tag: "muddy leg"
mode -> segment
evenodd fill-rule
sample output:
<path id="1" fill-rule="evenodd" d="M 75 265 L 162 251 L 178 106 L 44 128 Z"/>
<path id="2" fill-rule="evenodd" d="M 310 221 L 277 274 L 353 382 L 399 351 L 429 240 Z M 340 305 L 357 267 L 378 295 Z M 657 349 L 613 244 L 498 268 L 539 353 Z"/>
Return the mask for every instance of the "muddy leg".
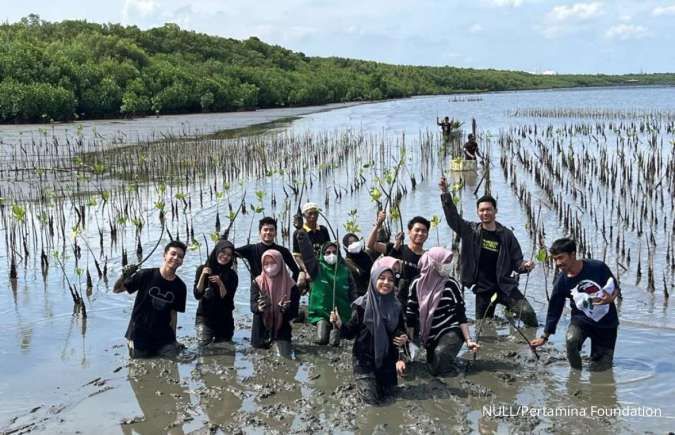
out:
<path id="1" fill-rule="evenodd" d="M 508 299 L 506 305 L 515 319 L 521 319 L 525 325 L 531 327 L 538 327 L 538 320 L 535 312 L 531 305 L 523 295 L 516 289 L 514 289 Z"/>
<path id="2" fill-rule="evenodd" d="M 332 327 L 332 326 L 327 320 L 323 319 L 316 324 L 317 331 L 317 335 L 316 344 L 322 345 L 326 345 L 329 341 L 329 337 Z"/>
<path id="3" fill-rule="evenodd" d="M 355 381 L 357 394 L 360 400 L 361 400 L 367 404 L 374 405 L 378 403 L 378 396 L 377 385 L 376 380 L 374 374 L 370 373 L 371 374 L 355 374 Z"/>
<path id="4" fill-rule="evenodd" d="M 330 332 L 329 341 L 330 346 L 337 347 L 340 345 L 340 330 L 335 328 L 332 328 Z"/>
<path id="5" fill-rule="evenodd" d="M 195 325 L 196 332 L 196 336 L 199 347 L 203 347 L 213 342 L 214 340 L 214 331 L 205 324 L 200 322 Z"/>
<path id="6" fill-rule="evenodd" d="M 438 343 L 431 353 L 431 356 L 429 360 L 429 368 L 432 375 L 435 376 L 447 374 L 456 369 L 455 359 L 463 344 L 463 340 L 460 335 L 459 331 L 453 329 L 439 338 Z"/>
<path id="7" fill-rule="evenodd" d="M 566 334 L 566 341 L 567 357 L 571 367 L 580 370 L 582 367 L 580 352 L 586 337 L 582 328 L 571 323 Z"/>
<path id="8" fill-rule="evenodd" d="M 291 342 L 286 340 L 274 340 L 274 346 L 276 349 L 277 355 L 288 359 L 292 359 L 292 349 Z"/>
<path id="9" fill-rule="evenodd" d="M 252 323 L 251 334 L 251 343 L 252 347 L 257 348 L 265 348 L 269 346 L 269 333 L 265 327 L 263 323 L 262 316 L 258 314 L 254 314 Z"/>
<path id="10" fill-rule="evenodd" d="M 594 331 L 591 336 L 591 370 L 598 371 L 606 370 L 612 367 L 614 351 L 616 342 L 617 330 L 615 327 L 610 329 L 598 329 Z"/>

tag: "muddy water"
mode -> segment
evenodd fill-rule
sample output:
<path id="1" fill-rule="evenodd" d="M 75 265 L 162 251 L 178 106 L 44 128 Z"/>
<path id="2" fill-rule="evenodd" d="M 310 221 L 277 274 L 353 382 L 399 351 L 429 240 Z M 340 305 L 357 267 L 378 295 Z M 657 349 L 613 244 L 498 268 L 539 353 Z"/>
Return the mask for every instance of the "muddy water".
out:
<path id="1" fill-rule="evenodd" d="M 351 379 L 350 342 L 343 342 L 338 350 L 313 346 L 310 328 L 301 325 L 296 329 L 295 360 L 287 362 L 270 353 L 249 348 L 248 272 L 239 266 L 240 286 L 237 296 L 238 329 L 233 343 L 186 362 L 152 361 L 128 361 L 123 336 L 134 299 L 110 292 L 112 283 L 98 282 L 87 302 L 87 322 L 72 316 L 72 303 L 60 273 L 55 268 L 44 283 L 35 258 L 21 264 L 16 288 L 7 279 L 7 261 L 4 252 L 0 268 L 5 296 L 0 307 L 0 344 L 3 373 L 0 377 L 0 427 L 4 431 L 62 433 L 141 433 L 222 431 L 226 433 L 307 432 L 369 433 L 414 432 L 516 432 L 543 431 L 615 433 L 671 430 L 675 416 L 675 367 L 672 343 L 675 336 L 675 314 L 659 289 L 654 294 L 635 284 L 634 266 L 621 276 L 625 298 L 619 309 L 621 323 L 613 370 L 598 373 L 569 371 L 564 354 L 564 333 L 570 317 L 566 311 L 551 344 L 541 350 L 538 362 L 507 323 L 499 320 L 482 332 L 483 349 L 475 363 L 455 377 L 430 378 L 422 361 L 412 363 L 395 399 L 379 407 L 363 407 L 356 400 Z M 575 120 L 515 118 L 507 115 L 515 108 L 597 107 L 618 110 L 675 110 L 675 91 L 672 87 L 570 91 L 487 94 L 473 102 L 449 102 L 448 97 L 415 98 L 346 108 L 303 116 L 288 127 L 295 133 L 352 130 L 399 140 L 403 132 L 412 155 L 408 169 L 418 177 L 418 187 L 402 198 L 404 218 L 416 213 L 442 216 L 437 190 L 438 167 L 422 181 L 413 151 L 420 131 L 435 130 L 434 117 L 447 114 L 468 124 L 476 116 L 485 146 L 491 146 L 495 166 L 499 165 L 496 138 L 500 131 L 520 124 L 558 125 Z M 492 172 L 492 189 L 500 203 L 498 220 L 515 230 L 527 257 L 532 245 L 522 224 L 525 220 L 523 210 L 496 166 Z M 365 191 L 336 201 L 332 196 L 325 213 L 336 226 L 345 221 L 348 209 L 358 208 L 358 221 L 363 232 L 370 230 L 375 210 Z M 527 293 L 542 323 L 546 313 L 543 271 L 540 266 L 529 279 Z M 187 313 L 179 316 L 179 339 L 194 353 L 193 326 L 196 302 L 188 297 Z M 217 205 L 206 203 L 203 209 L 192 211 L 196 232 L 211 232 Z M 470 217 L 479 176 L 464 176 L 467 186 L 462 195 L 462 205 Z M 194 271 L 201 260 L 199 252 L 190 252 L 179 274 L 190 288 Z M 452 234 L 443 221 L 438 230 L 432 230 L 427 245 L 450 246 Z M 607 416 L 612 410 L 660 412 L 661 417 Z M 309 197 L 322 204 L 328 184 L 316 182 Z M 235 226 L 235 241 L 244 242 L 251 215 Z M 548 215 L 547 242 L 561 234 L 552 216 Z M 343 184 L 354 168 L 344 168 L 336 174 L 336 184 Z M 159 228 L 143 236 L 147 251 L 152 247 Z M 269 179 L 249 183 L 250 188 L 272 189 Z M 120 257 L 111 258 L 111 277 L 119 272 Z M 473 314 L 473 298 L 467 293 L 467 313 Z M 156 266 L 161 258 L 156 253 L 148 263 Z M 665 260 L 660 256 L 655 267 L 663 270 Z M 664 206 L 665 219 L 674 219 Z M 675 138 L 664 133 L 666 144 Z M 148 124 L 146 133 L 158 127 Z"/>

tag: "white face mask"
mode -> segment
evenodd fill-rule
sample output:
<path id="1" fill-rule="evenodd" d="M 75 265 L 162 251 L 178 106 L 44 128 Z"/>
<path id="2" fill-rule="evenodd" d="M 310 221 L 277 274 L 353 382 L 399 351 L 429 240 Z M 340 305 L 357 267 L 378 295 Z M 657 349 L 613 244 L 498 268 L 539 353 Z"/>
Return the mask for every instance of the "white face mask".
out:
<path id="1" fill-rule="evenodd" d="M 324 254 L 324 259 L 327 264 L 332 265 L 336 264 L 337 260 L 337 255 L 333 253 L 325 255 Z"/>
<path id="2" fill-rule="evenodd" d="M 363 251 L 364 247 L 364 243 L 363 239 L 362 239 L 348 245 L 347 250 L 347 252 L 353 254 L 357 254 Z"/>
<path id="3" fill-rule="evenodd" d="M 437 272 L 440 275 L 445 278 L 447 278 L 451 276 L 452 272 L 451 264 L 436 264 L 434 268 Z"/>
<path id="4" fill-rule="evenodd" d="M 268 265 L 263 268 L 266 274 L 267 274 L 272 277 L 276 276 L 280 271 L 280 267 L 276 264 L 272 264 L 274 265 Z"/>

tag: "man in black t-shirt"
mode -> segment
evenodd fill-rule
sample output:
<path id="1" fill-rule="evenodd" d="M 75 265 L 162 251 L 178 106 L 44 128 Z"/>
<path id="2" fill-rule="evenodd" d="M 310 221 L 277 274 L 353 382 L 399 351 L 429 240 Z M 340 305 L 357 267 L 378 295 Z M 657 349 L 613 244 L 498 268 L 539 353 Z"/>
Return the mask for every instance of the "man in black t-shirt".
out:
<path id="1" fill-rule="evenodd" d="M 403 245 L 403 233 L 399 233 L 396 237 L 394 243 L 385 243 L 377 241 L 378 234 L 386 216 L 385 211 L 379 211 L 375 226 L 368 237 L 367 248 L 376 252 L 399 259 L 402 264 L 402 269 L 400 278 L 398 284 L 398 298 L 404 310 L 408 301 L 409 287 L 413 280 L 419 276 L 420 272 L 418 266 L 418 262 L 425 251 L 423 246 L 427 239 L 430 227 L 430 221 L 420 216 L 413 217 L 408 223 L 408 243 Z"/>
<path id="2" fill-rule="evenodd" d="M 497 294 L 496 302 L 505 305 L 513 316 L 522 320 L 528 326 L 538 327 L 537 315 L 529 303 L 518 289 L 517 273 L 529 273 L 534 267 L 533 261 L 524 261 L 520 246 L 512 231 L 496 221 L 497 203 L 493 197 L 486 195 L 477 200 L 477 212 L 481 222 L 473 222 L 465 220 L 460 216 L 454 203 L 452 194 L 448 192 L 447 180 L 442 176 L 439 186 L 442 192 L 441 199 L 446 219 L 449 225 L 461 239 L 461 280 L 463 285 L 471 289 L 476 295 L 476 320 L 494 316 L 495 304 L 491 303 L 492 295 Z"/>
<path id="3" fill-rule="evenodd" d="M 122 275 L 114 285 L 113 292 L 118 293 L 125 291 L 132 293 L 137 292 L 129 324 L 125 336 L 128 341 L 129 353 L 131 358 L 172 357 L 177 355 L 180 347 L 176 340 L 177 312 L 185 312 L 186 297 L 187 293 L 185 284 L 176 274 L 176 270 L 182 265 L 187 246 L 180 241 L 173 241 L 165 246 L 163 265 L 159 268 L 154 268 L 137 270 L 137 266 L 131 265 L 127 266 Z"/>
<path id="4" fill-rule="evenodd" d="M 614 301 L 621 290 L 608 266 L 602 261 L 587 259 L 576 259 L 576 242 L 567 238 L 555 240 L 549 250 L 560 272 L 555 280 L 548 309 L 544 335 L 529 342 L 534 347 L 539 347 L 548 341 L 549 336 L 555 333 L 557 324 L 562 314 L 566 299 L 570 299 L 571 321 L 566 334 L 567 357 L 572 368 L 581 369 L 580 349 L 587 338 L 591 338 L 591 353 L 592 369 L 605 369 L 611 367 L 616 341 L 619 321 Z"/>
<path id="5" fill-rule="evenodd" d="M 235 249 L 235 254 L 239 257 L 244 259 L 248 262 L 251 278 L 251 282 L 262 273 L 262 254 L 270 249 L 275 249 L 281 253 L 285 263 L 291 271 L 293 279 L 297 282 L 299 273 L 299 269 L 292 255 L 288 249 L 282 246 L 278 245 L 274 242 L 277 232 L 277 221 L 271 217 L 265 217 L 259 221 L 260 243 L 248 244 Z"/>

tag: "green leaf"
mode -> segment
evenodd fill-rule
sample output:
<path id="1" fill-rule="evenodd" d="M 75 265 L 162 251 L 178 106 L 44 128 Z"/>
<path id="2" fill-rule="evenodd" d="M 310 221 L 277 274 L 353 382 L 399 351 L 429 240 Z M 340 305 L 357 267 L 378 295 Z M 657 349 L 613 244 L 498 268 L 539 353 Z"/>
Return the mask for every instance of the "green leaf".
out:
<path id="1" fill-rule="evenodd" d="M 492 304 L 493 303 L 496 302 L 498 295 L 496 291 L 491 298 L 490 300 Z"/>
<path id="2" fill-rule="evenodd" d="M 535 257 L 536 260 L 541 263 L 545 262 L 547 260 L 548 256 L 547 252 L 545 248 L 540 248 Z"/>

